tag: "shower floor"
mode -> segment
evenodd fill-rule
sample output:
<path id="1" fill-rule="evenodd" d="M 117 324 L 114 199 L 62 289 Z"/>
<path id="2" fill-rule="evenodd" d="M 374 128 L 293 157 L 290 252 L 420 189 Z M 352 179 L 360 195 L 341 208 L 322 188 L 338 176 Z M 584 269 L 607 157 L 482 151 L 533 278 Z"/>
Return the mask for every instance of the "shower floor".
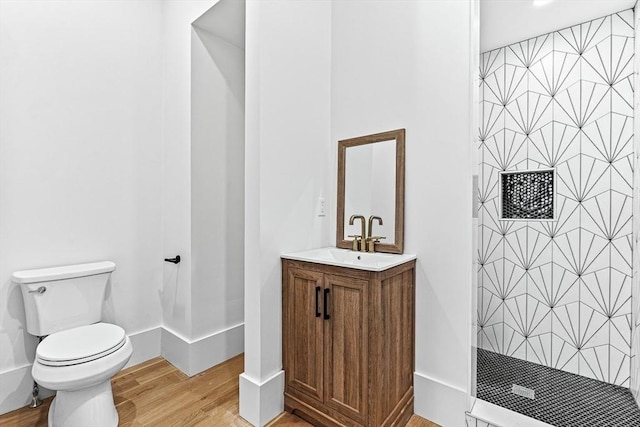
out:
<path id="1" fill-rule="evenodd" d="M 591 379 L 485 350 L 477 349 L 477 397 L 481 399 L 553 425 L 557 427 L 623 427 L 640 426 L 640 412 L 629 390 L 626 388 Z M 512 393 L 513 384 L 535 390 L 535 398 L 531 399 Z"/>

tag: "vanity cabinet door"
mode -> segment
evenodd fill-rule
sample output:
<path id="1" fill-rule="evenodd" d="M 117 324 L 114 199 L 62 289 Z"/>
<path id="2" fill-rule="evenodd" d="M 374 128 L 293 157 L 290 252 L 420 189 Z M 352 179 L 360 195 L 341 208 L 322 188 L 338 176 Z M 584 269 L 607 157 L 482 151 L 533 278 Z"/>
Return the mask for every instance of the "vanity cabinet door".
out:
<path id="1" fill-rule="evenodd" d="M 321 402 L 323 401 L 323 317 L 322 313 L 323 283 L 324 274 L 295 268 L 288 268 L 284 291 L 283 318 L 285 375 L 287 387 Z"/>
<path id="2" fill-rule="evenodd" d="M 324 373 L 325 383 L 325 405 L 361 424 L 365 424 L 368 401 L 367 397 L 368 377 L 367 361 L 368 347 L 368 304 L 367 281 L 353 278 L 325 274 L 324 290 L 327 294 L 325 312 L 324 339 L 325 369 Z"/>

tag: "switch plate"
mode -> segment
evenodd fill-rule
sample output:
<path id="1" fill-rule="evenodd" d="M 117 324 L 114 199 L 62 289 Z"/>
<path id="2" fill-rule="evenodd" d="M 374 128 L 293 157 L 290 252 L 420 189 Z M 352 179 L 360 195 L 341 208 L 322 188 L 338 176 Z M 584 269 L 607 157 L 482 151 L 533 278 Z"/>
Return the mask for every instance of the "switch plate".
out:
<path id="1" fill-rule="evenodd" d="M 318 217 L 322 217 L 326 216 L 326 202 L 324 198 L 322 197 L 321 196 L 318 200 L 318 211 L 317 215 Z"/>

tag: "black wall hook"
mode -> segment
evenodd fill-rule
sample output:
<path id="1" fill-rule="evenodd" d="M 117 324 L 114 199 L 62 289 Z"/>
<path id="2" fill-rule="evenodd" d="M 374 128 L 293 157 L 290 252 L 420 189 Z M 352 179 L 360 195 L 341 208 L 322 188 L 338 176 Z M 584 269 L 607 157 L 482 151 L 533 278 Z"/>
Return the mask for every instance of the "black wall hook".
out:
<path id="1" fill-rule="evenodd" d="M 177 257 L 171 258 L 165 258 L 164 261 L 176 264 L 180 263 L 181 259 L 180 255 L 175 256 Z"/>

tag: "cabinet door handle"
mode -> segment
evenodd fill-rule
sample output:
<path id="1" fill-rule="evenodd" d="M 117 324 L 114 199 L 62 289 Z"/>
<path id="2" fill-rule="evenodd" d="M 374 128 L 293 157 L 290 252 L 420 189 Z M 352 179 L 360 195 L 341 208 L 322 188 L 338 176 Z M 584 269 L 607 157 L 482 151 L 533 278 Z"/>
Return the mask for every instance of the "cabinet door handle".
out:
<path id="1" fill-rule="evenodd" d="M 321 287 L 319 286 L 318 285 L 315 289 L 315 317 L 320 317 L 321 315 L 319 308 L 319 294 L 321 290 Z"/>
<path id="2" fill-rule="evenodd" d="M 324 319 L 330 319 L 330 315 L 328 311 L 328 300 L 330 289 L 331 288 L 326 288 L 324 291 Z"/>

